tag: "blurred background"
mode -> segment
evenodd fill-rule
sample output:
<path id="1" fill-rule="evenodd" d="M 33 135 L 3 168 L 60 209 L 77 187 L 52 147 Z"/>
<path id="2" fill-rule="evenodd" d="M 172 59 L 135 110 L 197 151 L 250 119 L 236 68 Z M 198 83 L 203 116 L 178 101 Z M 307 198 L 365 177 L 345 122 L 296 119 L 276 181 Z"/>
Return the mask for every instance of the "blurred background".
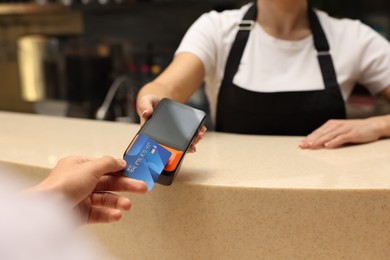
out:
<path id="1" fill-rule="evenodd" d="M 0 110 L 116 121 L 138 122 L 134 109 L 134 97 L 141 86 L 155 77 L 168 65 L 187 28 L 203 13 L 212 10 L 222 10 L 236 8 L 249 1 L 230 0 L 75 0 L 9 0 L 0 2 Z M 390 0 L 313 0 L 313 5 L 337 17 L 346 17 L 360 19 L 390 40 Z M 370 97 L 363 87 L 357 87 L 348 103 L 348 114 L 350 118 L 355 118 L 378 114 L 390 113 L 390 106 L 382 100 Z M 207 112 L 208 106 L 202 88 L 191 99 L 190 104 Z"/>

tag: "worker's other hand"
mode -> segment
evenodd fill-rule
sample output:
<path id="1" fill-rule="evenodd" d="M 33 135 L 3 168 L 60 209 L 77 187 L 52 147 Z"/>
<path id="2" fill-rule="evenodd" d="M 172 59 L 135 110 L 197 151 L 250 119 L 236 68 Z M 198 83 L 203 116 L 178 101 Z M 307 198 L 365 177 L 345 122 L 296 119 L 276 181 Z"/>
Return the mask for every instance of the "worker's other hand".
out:
<path id="1" fill-rule="evenodd" d="M 371 117 L 373 118 L 346 120 L 329 120 L 323 125 L 310 134 L 300 142 L 299 147 L 306 149 L 335 148 L 339 147 L 345 144 L 356 143 L 362 143 L 371 142 L 377 140 L 381 137 L 381 132 L 383 128 L 383 121 L 378 117 Z"/>
<path id="2" fill-rule="evenodd" d="M 128 178 L 120 174 L 120 171 L 126 166 L 126 162 L 121 159 L 115 159 L 108 156 L 100 158 L 75 156 L 70 156 L 59 160 L 57 164 L 45 180 L 30 190 L 36 192 L 49 192 L 57 194 L 66 199 L 80 214 L 82 223 L 108 223 L 118 221 L 122 216 L 122 211 L 128 211 L 131 207 L 131 203 L 130 199 L 124 196 L 112 193 L 111 191 L 137 193 L 141 194 L 147 192 L 147 187 L 144 182 Z"/>

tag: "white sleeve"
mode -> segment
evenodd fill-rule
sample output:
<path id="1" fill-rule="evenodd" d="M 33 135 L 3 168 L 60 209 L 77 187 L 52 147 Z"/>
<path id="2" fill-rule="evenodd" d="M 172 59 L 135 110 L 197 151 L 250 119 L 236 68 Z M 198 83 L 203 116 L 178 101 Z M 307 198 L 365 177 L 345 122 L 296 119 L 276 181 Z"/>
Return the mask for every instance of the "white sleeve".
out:
<path id="1" fill-rule="evenodd" d="M 390 42 L 380 35 L 368 26 L 361 24 L 360 29 L 359 36 L 356 43 L 364 43 L 361 49 L 359 66 L 360 76 L 358 80 L 360 84 L 364 85 L 374 96 L 390 85 Z"/>
<path id="2" fill-rule="evenodd" d="M 187 52 L 191 53 L 195 55 L 202 61 L 205 68 L 206 76 L 210 73 L 211 68 L 215 67 L 217 57 L 218 46 L 217 42 L 220 37 L 220 33 L 221 28 L 218 24 L 218 13 L 215 11 L 211 11 L 211 12 L 204 14 L 196 21 L 192 25 L 188 30 L 182 40 L 175 54 L 176 55 L 183 52 Z"/>

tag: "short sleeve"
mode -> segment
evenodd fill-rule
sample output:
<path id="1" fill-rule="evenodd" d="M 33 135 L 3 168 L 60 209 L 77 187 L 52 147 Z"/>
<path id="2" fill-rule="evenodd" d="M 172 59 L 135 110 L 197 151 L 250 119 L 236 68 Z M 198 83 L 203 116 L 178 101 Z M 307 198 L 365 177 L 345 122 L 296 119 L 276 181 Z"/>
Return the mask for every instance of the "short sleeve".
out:
<path id="1" fill-rule="evenodd" d="M 176 55 L 183 52 L 187 52 L 191 53 L 195 55 L 204 63 L 205 70 L 207 76 L 210 72 L 211 68 L 215 66 L 217 58 L 217 44 L 218 38 L 220 34 L 220 27 L 217 25 L 218 21 L 218 13 L 215 11 L 211 11 L 211 12 L 204 14 L 196 21 L 192 25 L 188 30 L 184 36 L 175 54 Z"/>
<path id="2" fill-rule="evenodd" d="M 374 95 L 375 95 L 382 91 L 387 87 L 390 86 L 390 42 L 372 29 L 361 23 L 358 40 L 362 45 L 360 55 L 359 70 L 360 74 L 358 79 L 359 83 L 363 85 Z"/>

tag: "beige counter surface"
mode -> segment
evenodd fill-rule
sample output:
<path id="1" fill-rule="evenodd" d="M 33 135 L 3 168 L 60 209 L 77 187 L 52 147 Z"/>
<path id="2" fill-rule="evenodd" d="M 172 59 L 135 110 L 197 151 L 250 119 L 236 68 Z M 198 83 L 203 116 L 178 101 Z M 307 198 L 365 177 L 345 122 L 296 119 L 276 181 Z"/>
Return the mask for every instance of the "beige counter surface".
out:
<path id="1" fill-rule="evenodd" d="M 202 142 L 197 145 L 197 152 L 186 156 L 179 174 L 173 185 L 168 187 L 158 185 L 146 195 L 129 195 L 134 203 L 133 209 L 119 224 L 93 227 L 94 231 L 108 251 L 120 259 L 387 259 L 390 255 L 390 140 L 383 140 L 369 144 L 350 146 L 333 150 L 302 150 L 297 147 L 300 137 L 249 136 L 208 132 Z M 109 155 L 121 157 L 129 142 L 138 130 L 138 125 L 87 120 L 58 118 L 14 113 L 0 112 L 0 161 L 11 164 L 17 171 L 24 167 L 27 176 L 38 172 L 46 174 L 59 158 L 71 154 L 96 156 Z"/>

